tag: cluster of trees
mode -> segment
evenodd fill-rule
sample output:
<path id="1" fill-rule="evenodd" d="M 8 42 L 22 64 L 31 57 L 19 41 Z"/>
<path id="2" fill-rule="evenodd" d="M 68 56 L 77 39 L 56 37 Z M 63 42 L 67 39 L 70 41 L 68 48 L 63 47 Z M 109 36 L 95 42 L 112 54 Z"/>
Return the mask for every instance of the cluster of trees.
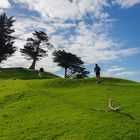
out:
<path id="1" fill-rule="evenodd" d="M 33 37 L 29 38 L 27 38 L 27 41 L 25 45 L 24 44 L 24 48 L 20 49 L 21 54 L 28 60 L 32 60 L 32 65 L 31 63 L 30 69 L 35 69 L 36 62 L 40 60 L 42 58 L 46 56 L 47 56 L 47 50 L 48 50 L 54 47 L 53 46 L 49 41 L 49 39 L 46 33 L 42 31 L 36 31 L 33 33 Z M 84 63 L 80 58 L 73 54 L 65 51 L 63 50 L 55 50 L 53 53 L 53 61 L 59 64 L 57 65 L 65 69 L 65 77 L 68 78 L 80 78 L 87 77 L 89 73 L 84 66 Z M 9 57 L 12 56 L 17 49 L 14 45 L 14 40 L 17 38 L 12 35 L 15 31 L 13 28 L 13 24 L 15 21 L 13 17 L 7 17 L 5 13 L 0 15 L 0 63 L 5 60 Z"/>

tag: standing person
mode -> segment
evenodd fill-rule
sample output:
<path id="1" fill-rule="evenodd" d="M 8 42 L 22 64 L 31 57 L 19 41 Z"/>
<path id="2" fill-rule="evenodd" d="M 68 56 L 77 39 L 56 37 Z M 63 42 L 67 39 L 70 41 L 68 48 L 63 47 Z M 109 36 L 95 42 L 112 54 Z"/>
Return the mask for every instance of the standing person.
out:
<path id="1" fill-rule="evenodd" d="M 39 71 L 39 74 L 38 74 L 41 79 L 44 72 L 44 69 L 41 67 Z"/>
<path id="2" fill-rule="evenodd" d="M 100 83 L 100 72 L 101 70 L 99 66 L 97 65 L 99 64 L 95 64 L 94 73 L 95 71 L 96 77 L 96 83 Z"/>

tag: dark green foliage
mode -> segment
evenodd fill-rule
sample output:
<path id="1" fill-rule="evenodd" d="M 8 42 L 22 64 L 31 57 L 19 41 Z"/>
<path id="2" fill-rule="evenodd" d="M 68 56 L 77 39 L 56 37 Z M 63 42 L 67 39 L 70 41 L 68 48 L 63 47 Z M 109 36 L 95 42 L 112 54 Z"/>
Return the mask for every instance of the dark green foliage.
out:
<path id="1" fill-rule="evenodd" d="M 53 56 L 54 56 L 53 60 L 55 60 L 53 61 L 59 64 L 57 65 L 65 69 L 65 78 L 67 77 L 71 78 L 69 77 L 74 78 L 82 78 L 87 77 L 87 76 L 89 73 L 84 66 L 84 63 L 80 58 L 73 54 L 69 52 L 67 52 L 63 50 L 62 51 L 60 50 L 56 50 L 58 51 L 54 51 Z"/>
<path id="2" fill-rule="evenodd" d="M 83 65 L 81 66 L 75 66 L 74 68 L 70 68 L 70 77 L 75 78 L 81 78 L 88 77 L 88 74 L 90 74 L 90 72 L 86 70 L 86 69 Z"/>
<path id="3" fill-rule="evenodd" d="M 33 62 L 30 68 L 31 69 L 35 69 L 36 62 L 40 60 L 43 57 L 47 56 L 47 49 L 50 49 L 52 47 L 52 43 L 51 45 L 48 41 L 49 40 L 47 34 L 41 31 L 37 32 L 39 31 L 35 31 L 33 34 L 33 38 L 29 38 L 27 39 L 27 43 L 25 44 L 23 49 L 20 50 L 22 54 L 23 55 L 25 56 L 27 60 L 33 60 Z"/>
<path id="4" fill-rule="evenodd" d="M 10 34 L 14 33 L 13 24 L 15 20 L 14 21 L 13 17 L 7 17 L 5 13 L 3 14 L 1 14 L 0 17 L 0 63 L 4 60 L 5 60 L 13 54 L 16 50 L 15 46 L 14 45 L 14 41 L 15 37 Z"/>

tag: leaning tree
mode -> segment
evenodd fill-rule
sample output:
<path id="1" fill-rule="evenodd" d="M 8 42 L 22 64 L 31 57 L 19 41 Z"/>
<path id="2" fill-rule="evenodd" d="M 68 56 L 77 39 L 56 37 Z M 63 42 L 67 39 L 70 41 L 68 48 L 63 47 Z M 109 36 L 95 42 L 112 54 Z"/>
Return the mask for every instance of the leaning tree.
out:
<path id="1" fill-rule="evenodd" d="M 63 50 L 56 50 L 58 51 L 54 51 L 53 54 L 54 58 L 53 56 L 53 61 L 59 64 L 57 65 L 63 68 L 64 68 L 65 72 L 65 78 L 75 77 L 76 78 L 80 78 L 87 77 L 88 72 L 89 73 L 84 66 L 84 63 L 80 58 L 73 54 L 69 52 L 67 52 Z"/>
<path id="2" fill-rule="evenodd" d="M 16 21 L 12 18 L 14 17 L 6 17 L 8 16 L 4 13 L 5 14 L 1 14 L 0 17 L 0 63 L 4 60 L 5 60 L 9 57 L 16 51 L 16 47 L 14 45 L 14 41 L 15 37 L 11 34 L 14 33 L 13 24 Z"/>
<path id="3" fill-rule="evenodd" d="M 31 63 L 30 69 L 35 69 L 36 62 L 38 61 L 42 58 L 46 56 L 47 56 L 47 50 L 53 47 L 52 44 L 49 43 L 49 40 L 47 34 L 42 31 L 35 31 L 33 34 L 33 38 L 29 38 L 27 39 L 27 43 L 25 44 L 23 49 L 20 49 L 20 51 L 22 54 L 23 55 L 24 55 L 27 60 L 33 60 L 32 65 Z"/>

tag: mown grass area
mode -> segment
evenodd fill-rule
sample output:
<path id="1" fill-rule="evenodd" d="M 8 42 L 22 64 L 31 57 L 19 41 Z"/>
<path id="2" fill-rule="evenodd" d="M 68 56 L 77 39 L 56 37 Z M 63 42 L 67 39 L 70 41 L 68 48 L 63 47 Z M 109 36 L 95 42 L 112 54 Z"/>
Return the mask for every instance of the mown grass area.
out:
<path id="1" fill-rule="evenodd" d="M 32 70 L 24 68 L 20 68 L 20 67 L 18 68 L 0 68 L 0 79 L 15 79 L 13 80 L 20 79 L 25 79 L 23 80 L 27 79 L 25 80 L 32 79 L 40 79 L 39 74 L 38 76 L 38 71 L 36 70 Z M 48 72 L 44 72 L 42 78 L 43 79 L 47 79 L 58 78 L 58 76 Z"/>
<path id="2" fill-rule="evenodd" d="M 0 140 L 68 140 L 140 140 L 140 84 L 135 82 L 128 81 L 120 79 L 108 78 L 102 79 L 102 84 L 96 84 L 94 79 L 67 79 L 57 78 L 59 79 L 37 80 L 1 80 L 0 83 Z M 115 104 L 123 109 L 123 112 L 120 113 L 116 112 L 111 112 L 95 111 L 95 109 L 103 110 L 108 111 L 108 98 L 112 98 Z"/>

